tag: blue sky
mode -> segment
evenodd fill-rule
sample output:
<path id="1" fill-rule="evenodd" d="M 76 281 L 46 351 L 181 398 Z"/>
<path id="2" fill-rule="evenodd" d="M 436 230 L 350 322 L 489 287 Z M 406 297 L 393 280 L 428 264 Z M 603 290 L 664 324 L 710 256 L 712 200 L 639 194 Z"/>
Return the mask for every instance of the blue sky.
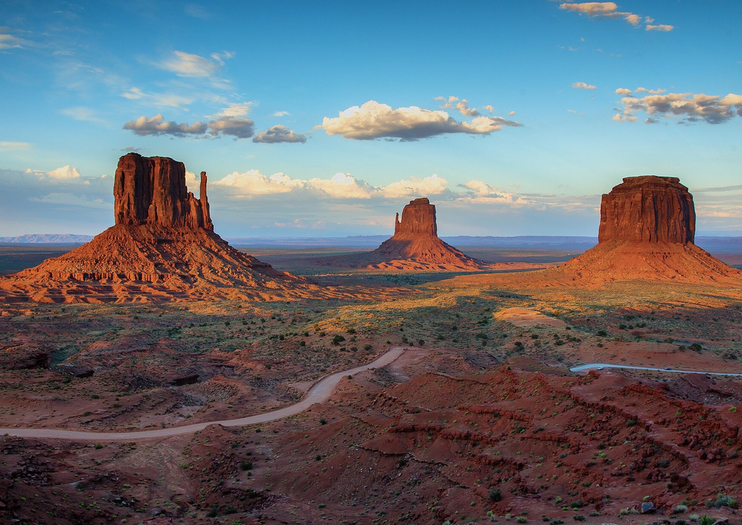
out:
<path id="1" fill-rule="evenodd" d="M 96 233 L 112 224 L 112 178 L 118 157 L 128 151 L 174 157 L 195 173 L 207 170 L 216 231 L 227 237 L 323 236 L 390 233 L 395 213 L 410 199 L 427 195 L 437 206 L 442 235 L 596 235 L 600 196 L 627 176 L 654 174 L 679 177 L 695 194 L 699 233 L 742 234 L 742 3 L 734 0 L 571 2 L 544 0 L 480 2 L 222 2 L 216 4 L 156 1 L 37 2 L 2 0 L 0 14 L 0 173 L 5 189 L 0 196 L 0 236 L 28 233 Z"/>

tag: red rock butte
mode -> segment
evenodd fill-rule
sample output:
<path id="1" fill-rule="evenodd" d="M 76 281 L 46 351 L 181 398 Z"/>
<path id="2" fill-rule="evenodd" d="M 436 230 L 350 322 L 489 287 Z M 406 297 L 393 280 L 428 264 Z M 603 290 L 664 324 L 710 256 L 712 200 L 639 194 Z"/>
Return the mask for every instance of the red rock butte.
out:
<path id="1" fill-rule="evenodd" d="M 742 273 L 715 258 L 694 244 L 696 215 L 692 196 L 686 187 L 675 177 L 641 176 L 626 178 L 602 198 L 598 245 L 554 270 L 563 274 L 570 274 L 574 279 L 600 281 L 657 280 L 677 279 L 686 282 L 704 283 L 742 277 Z"/>
<path id="2" fill-rule="evenodd" d="M 0 280 L 0 301 L 9 302 L 29 301 L 40 302 L 143 302 L 184 298 L 208 299 L 217 298 L 231 298 L 249 300 L 268 300 L 292 298 L 336 297 L 343 294 L 287 273 L 275 270 L 269 265 L 232 247 L 214 232 L 207 196 L 207 176 L 202 172 L 199 199 L 187 191 L 184 164 L 165 157 L 142 157 L 134 152 L 120 158 L 114 181 L 115 225 L 101 233 L 88 243 L 62 256 L 47 260 L 38 266 Z"/>
<path id="3" fill-rule="evenodd" d="M 397 213 L 395 220 L 395 233 L 391 238 L 383 242 L 377 249 L 365 254 L 348 257 L 351 266 L 388 270 L 459 271 L 470 271 L 483 269 L 491 265 L 470 257 L 441 240 L 437 234 L 436 208 L 425 198 L 419 198 L 411 201 L 403 208 L 401 219 Z"/>

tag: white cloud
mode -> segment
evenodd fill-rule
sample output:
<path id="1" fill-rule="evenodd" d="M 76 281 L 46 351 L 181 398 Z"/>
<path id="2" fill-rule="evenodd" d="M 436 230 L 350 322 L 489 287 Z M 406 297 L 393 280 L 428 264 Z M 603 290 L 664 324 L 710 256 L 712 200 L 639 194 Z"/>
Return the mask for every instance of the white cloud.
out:
<path id="1" fill-rule="evenodd" d="M 436 97 L 436 101 L 445 102 L 442 108 L 454 108 L 459 111 L 462 115 L 472 117 L 479 116 L 482 114 L 477 110 L 468 106 L 468 101 L 465 99 L 460 99 L 454 96 L 449 96 L 447 100 L 445 97 Z M 491 105 L 483 107 L 486 109 L 492 108 L 490 114 L 494 109 Z"/>
<path id="2" fill-rule="evenodd" d="M 503 126 L 522 126 L 522 124 L 499 117 L 478 116 L 469 123 L 456 121 L 445 111 L 432 111 L 415 106 L 396 108 L 371 100 L 360 106 L 354 106 L 343 111 L 335 118 L 324 117 L 322 127 L 328 135 L 340 135 L 345 138 L 357 140 L 368 140 L 380 138 L 395 138 L 404 141 L 412 141 L 448 133 L 487 134 L 501 130 Z"/>
<path id="3" fill-rule="evenodd" d="M 82 178 L 77 168 L 66 165 L 47 172 L 41 172 L 30 170 L 26 170 L 27 173 L 31 173 L 37 176 L 41 177 L 45 176 L 58 181 L 69 181 Z"/>
<path id="4" fill-rule="evenodd" d="M 253 138 L 253 142 L 260 143 L 305 143 L 307 139 L 304 134 L 297 134 L 292 130 L 281 125 L 275 125 L 265 131 L 259 133 Z"/>
<path id="5" fill-rule="evenodd" d="M 642 87 L 640 87 L 635 90 L 638 93 L 647 93 L 653 95 L 665 93 L 668 90 L 664 89 L 659 89 L 653 90 Z"/>
<path id="6" fill-rule="evenodd" d="M 572 88 L 577 89 L 589 90 L 593 90 L 597 89 L 595 85 L 591 85 L 584 82 L 576 82 L 572 84 Z"/>
<path id="7" fill-rule="evenodd" d="M 586 15 L 591 18 L 600 18 L 617 19 L 622 18 L 628 23 L 635 27 L 646 24 L 645 30 L 649 31 L 653 30 L 658 31 L 670 31 L 675 27 L 671 25 L 649 25 L 655 20 L 650 17 L 646 17 L 630 12 L 618 11 L 618 5 L 614 2 L 583 2 L 577 3 L 565 2 L 559 5 L 561 9 Z"/>
<path id="8" fill-rule="evenodd" d="M 632 90 L 625 88 L 617 88 L 615 91 L 616 94 L 623 95 L 627 95 L 632 94 Z"/>
<path id="9" fill-rule="evenodd" d="M 108 124 L 105 120 L 97 116 L 93 109 L 79 106 L 77 107 L 68 108 L 60 110 L 61 113 L 78 121 L 91 122 L 98 124 Z"/>
<path id="10" fill-rule="evenodd" d="M 133 87 L 120 95 L 129 100 L 142 100 L 142 101 L 157 107 L 167 107 L 180 108 L 190 105 L 195 100 L 192 98 L 170 93 L 146 93 L 137 87 Z"/>
<path id="11" fill-rule="evenodd" d="M 664 24 L 654 25 L 648 24 L 645 29 L 647 31 L 651 31 L 668 32 L 673 30 L 675 26 L 671 25 L 668 25 Z"/>
<path id="12" fill-rule="evenodd" d="M 222 117 L 222 118 L 210 121 L 208 124 L 209 133 L 214 136 L 225 135 L 230 135 L 239 138 L 251 138 L 254 134 L 254 122 L 250 119 L 234 117 Z"/>
<path id="13" fill-rule="evenodd" d="M 224 51 L 220 53 L 211 53 L 211 58 L 219 64 L 223 66 L 226 60 L 233 58 L 236 54 L 232 52 Z"/>
<path id="14" fill-rule="evenodd" d="M 5 26 L 0 26 L 0 51 L 8 50 L 13 49 L 18 49 L 27 47 L 32 43 L 28 41 L 10 34 L 10 33 L 14 31 L 10 28 Z"/>
<path id="15" fill-rule="evenodd" d="M 418 195 L 422 196 L 437 195 L 443 193 L 447 188 L 448 181 L 440 177 L 436 174 L 421 179 L 413 176 L 408 180 L 401 180 L 380 188 L 380 191 L 383 196 L 389 198 L 395 198 Z"/>
<path id="16" fill-rule="evenodd" d="M 125 124 L 123 128 L 142 136 L 157 135 L 171 135 L 179 137 L 190 136 L 204 138 L 207 133 L 213 137 L 230 135 L 239 138 L 251 138 L 254 134 L 254 121 L 245 118 L 231 117 L 222 117 L 205 123 L 199 122 L 192 124 L 183 123 L 179 124 L 173 121 L 164 121 L 162 114 L 158 114 L 150 118 L 142 116 Z"/>
<path id="17" fill-rule="evenodd" d="M 173 121 L 164 121 L 162 114 L 158 114 L 153 117 L 149 118 L 142 116 L 125 124 L 123 128 L 134 132 L 135 134 L 143 136 L 154 135 L 172 135 L 177 136 L 196 135 L 200 135 L 206 132 L 207 125 L 201 122 L 197 122 L 191 125 L 185 123 L 179 124 Z"/>
<path id="18" fill-rule="evenodd" d="M 110 210 L 111 205 L 103 199 L 77 195 L 70 193 L 51 193 L 41 197 L 32 197 L 30 201 L 46 204 L 52 204 L 68 206 L 80 208 L 88 208 Z"/>
<path id="19" fill-rule="evenodd" d="M 366 199 L 370 198 L 373 193 L 373 188 L 363 181 L 359 181 L 349 174 L 343 173 L 338 173 L 329 179 L 323 179 L 315 178 L 311 179 L 306 183 L 309 188 L 318 189 L 327 195 L 333 198 L 343 198 Z"/>
<path id="20" fill-rule="evenodd" d="M 22 151 L 31 149 L 31 144 L 26 142 L 0 141 L 0 151 Z"/>
<path id="21" fill-rule="evenodd" d="M 291 114 L 287 111 L 278 111 L 272 114 L 274 115 L 271 116 L 277 117 L 281 117 L 290 115 Z"/>
<path id="22" fill-rule="evenodd" d="M 210 116 L 210 118 L 231 117 L 242 117 L 248 115 L 252 108 L 253 102 L 247 102 L 245 103 L 228 103 L 227 107 L 217 114 Z"/>
<path id="23" fill-rule="evenodd" d="M 613 116 L 613 121 L 637 121 L 635 114 L 642 111 L 650 116 L 646 123 L 655 123 L 660 118 L 672 118 L 679 117 L 683 123 L 702 121 L 712 124 L 719 124 L 730 120 L 737 116 L 742 116 L 742 96 L 731 93 L 723 97 L 689 93 L 668 93 L 666 94 L 649 94 L 641 98 L 628 96 L 621 99 L 623 106 L 623 111 Z M 660 93 L 664 90 L 645 91 L 652 93 Z"/>
<path id="24" fill-rule="evenodd" d="M 219 72 L 223 64 L 223 61 L 212 61 L 201 56 L 180 51 L 174 51 L 172 57 L 159 64 L 160 68 L 173 72 L 177 75 L 183 77 L 210 77 Z"/>

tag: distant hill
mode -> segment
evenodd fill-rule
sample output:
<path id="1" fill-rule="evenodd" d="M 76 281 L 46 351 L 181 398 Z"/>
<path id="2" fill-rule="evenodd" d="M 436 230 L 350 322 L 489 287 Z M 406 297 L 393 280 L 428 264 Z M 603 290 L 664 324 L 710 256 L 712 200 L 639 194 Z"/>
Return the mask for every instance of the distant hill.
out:
<path id="1" fill-rule="evenodd" d="M 86 243 L 93 239 L 93 236 L 87 235 L 65 234 L 26 234 L 21 236 L 11 237 L 0 237 L 0 244 L 73 244 L 77 245 Z"/>

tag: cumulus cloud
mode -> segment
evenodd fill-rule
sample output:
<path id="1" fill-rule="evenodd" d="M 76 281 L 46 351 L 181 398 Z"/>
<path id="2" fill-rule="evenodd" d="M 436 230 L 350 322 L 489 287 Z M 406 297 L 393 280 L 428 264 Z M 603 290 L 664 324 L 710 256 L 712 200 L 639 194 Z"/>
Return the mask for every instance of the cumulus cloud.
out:
<path id="1" fill-rule="evenodd" d="M 591 85 L 584 82 L 576 82 L 572 84 L 572 88 L 577 89 L 589 90 L 593 90 L 597 89 L 595 85 Z"/>
<path id="2" fill-rule="evenodd" d="M 45 173 L 50 177 L 54 179 L 60 180 L 64 180 L 77 179 L 81 177 L 80 173 L 76 167 L 72 167 L 67 165 L 60 167 Z"/>
<path id="3" fill-rule="evenodd" d="M 346 138 L 356 140 L 369 140 L 381 138 L 399 139 L 403 141 L 413 141 L 443 134 L 461 133 L 486 135 L 500 130 L 505 126 L 523 126 L 519 123 L 499 117 L 477 116 L 470 122 L 458 122 L 444 111 L 432 111 L 415 106 L 396 108 L 371 100 L 360 106 L 354 106 L 343 111 L 335 118 L 325 117 L 321 126 L 328 135 L 340 135 Z"/>
<path id="4" fill-rule="evenodd" d="M 454 108 L 459 111 L 462 115 L 472 117 L 480 116 L 481 114 L 478 110 L 468 106 L 468 101 L 465 99 L 460 99 L 454 96 L 449 96 L 447 100 L 445 97 L 436 97 L 435 100 L 442 102 L 444 102 L 442 108 Z M 488 105 L 483 108 L 489 110 L 491 114 L 494 110 L 493 106 Z"/>
<path id="5" fill-rule="evenodd" d="M 189 135 L 201 135 L 206 132 L 207 125 L 201 122 L 197 122 L 191 125 L 185 123 L 179 124 L 173 121 L 164 121 L 162 114 L 158 114 L 153 117 L 149 118 L 142 116 L 125 124 L 123 128 L 134 132 L 135 134 L 143 136 L 154 135 L 172 135 L 181 137 Z"/>
<path id="6" fill-rule="evenodd" d="M 640 87 L 635 90 L 638 93 L 647 93 L 653 95 L 665 93 L 668 90 L 664 89 L 659 89 L 653 90 L 642 87 Z"/>
<path id="7" fill-rule="evenodd" d="M 287 111 L 278 111 L 272 114 L 274 115 L 271 116 L 277 117 L 281 117 L 290 115 L 291 114 Z"/>
<path id="8" fill-rule="evenodd" d="M 644 24 L 647 31 L 671 31 L 675 27 L 671 25 L 650 25 L 655 20 L 650 17 L 646 17 L 633 13 L 618 10 L 618 5 L 614 2 L 585 2 L 577 3 L 563 2 L 559 7 L 563 10 L 580 13 L 586 15 L 591 18 L 622 19 L 633 26 L 638 27 Z"/>
<path id="9" fill-rule="evenodd" d="M 645 28 L 646 31 L 651 31 L 668 32 L 673 30 L 675 26 L 671 25 L 664 24 L 654 25 L 648 24 Z"/>
<path id="10" fill-rule="evenodd" d="M 223 117 L 212 120 L 207 123 L 197 122 L 193 124 L 183 123 L 179 124 L 173 121 L 165 121 L 162 114 L 158 114 L 150 118 L 142 116 L 125 124 L 123 128 L 132 131 L 139 136 L 160 135 L 171 135 L 179 137 L 193 136 L 203 138 L 207 136 L 217 137 L 222 136 L 232 136 L 236 138 L 251 138 L 254 134 L 254 120 L 236 117 Z"/>
<path id="11" fill-rule="evenodd" d="M 627 95 L 632 94 L 632 90 L 625 88 L 617 88 L 615 91 L 616 94 L 623 95 Z"/>
<path id="12" fill-rule="evenodd" d="M 214 136 L 225 135 L 229 135 L 238 138 L 249 138 L 253 136 L 255 132 L 255 128 L 254 123 L 251 119 L 235 117 L 223 117 L 218 119 L 210 121 L 208 124 L 209 133 Z"/>
<path id="13" fill-rule="evenodd" d="M 438 195 L 445 192 L 447 188 L 448 181 L 440 177 L 436 174 L 424 178 L 420 178 L 412 176 L 407 180 L 400 180 L 379 188 L 381 195 L 388 198 L 397 198 L 405 196 L 422 195 L 426 196 L 431 195 Z"/>
<path id="14" fill-rule="evenodd" d="M 367 199 L 371 197 L 375 190 L 372 186 L 345 173 L 338 173 L 329 179 L 296 179 L 279 172 L 268 176 L 257 170 L 250 170 L 242 173 L 234 172 L 213 183 L 216 187 L 227 187 L 234 191 L 233 195 L 240 197 L 252 197 L 260 195 L 283 194 L 295 191 L 305 191 L 322 194 L 326 197 L 337 198 Z"/>
<path id="15" fill-rule="evenodd" d="M 613 116 L 613 121 L 637 121 L 636 113 L 644 112 L 650 117 L 644 122 L 655 123 L 660 118 L 680 118 L 682 123 L 702 121 L 712 124 L 718 124 L 726 122 L 737 116 L 742 116 L 742 96 L 731 93 L 723 97 L 702 94 L 684 93 L 668 93 L 666 94 L 648 94 L 644 97 L 628 96 L 621 99 L 623 106 L 622 112 Z M 659 93 L 663 90 L 656 90 L 650 93 Z"/>
<path id="16" fill-rule="evenodd" d="M 305 143 L 307 139 L 304 134 L 297 134 L 292 130 L 281 125 L 275 125 L 265 131 L 259 133 L 253 138 L 253 142 L 260 143 Z"/>
<path id="17" fill-rule="evenodd" d="M 183 77 L 209 77 L 213 76 L 220 71 L 223 64 L 223 60 L 232 56 L 213 54 L 211 56 L 213 60 L 194 54 L 178 51 L 174 51 L 173 56 L 159 64 L 160 68 L 173 72 L 177 75 Z"/>
<path id="18" fill-rule="evenodd" d="M 0 141 L 0 142 L 0 151 L 22 151 L 31 149 L 31 144 L 26 142 Z"/>
<path id="19" fill-rule="evenodd" d="M 245 103 L 228 103 L 226 107 L 220 112 L 215 115 L 210 116 L 210 118 L 231 117 L 242 117 L 248 115 L 252 108 L 253 102 L 247 102 Z"/>

